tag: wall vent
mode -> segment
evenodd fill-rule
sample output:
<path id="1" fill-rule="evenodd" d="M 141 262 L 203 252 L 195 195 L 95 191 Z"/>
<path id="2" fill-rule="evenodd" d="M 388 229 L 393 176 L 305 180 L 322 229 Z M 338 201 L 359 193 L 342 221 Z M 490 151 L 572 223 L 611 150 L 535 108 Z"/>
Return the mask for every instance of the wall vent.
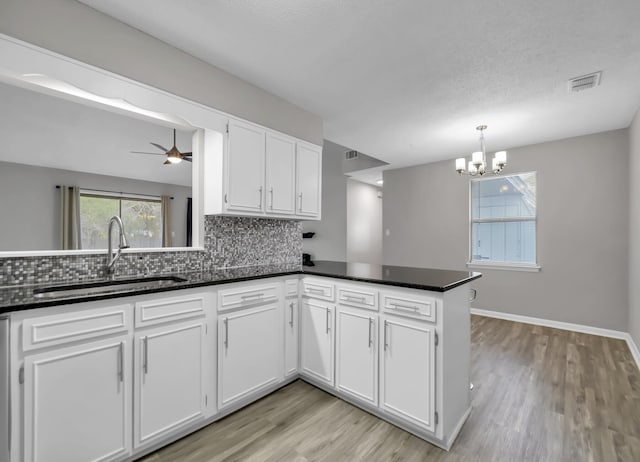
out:
<path id="1" fill-rule="evenodd" d="M 350 150 L 345 153 L 345 157 L 347 160 L 356 159 L 358 158 L 358 151 L 354 150 Z"/>
<path id="2" fill-rule="evenodd" d="M 568 83 L 568 89 L 570 93 L 583 91 L 584 90 L 593 88 L 599 85 L 601 80 L 601 76 L 602 72 L 600 71 L 591 74 L 585 75 L 570 79 Z"/>

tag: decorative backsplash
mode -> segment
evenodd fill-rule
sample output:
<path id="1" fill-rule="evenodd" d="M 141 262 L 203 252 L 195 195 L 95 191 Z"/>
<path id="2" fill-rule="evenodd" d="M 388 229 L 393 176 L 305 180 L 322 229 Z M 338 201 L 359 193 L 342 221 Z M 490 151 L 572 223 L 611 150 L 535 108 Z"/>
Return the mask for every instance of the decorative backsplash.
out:
<path id="1" fill-rule="evenodd" d="M 151 274 L 165 274 L 198 271 L 210 272 L 222 268 L 274 264 L 297 264 L 301 262 L 302 252 L 301 224 L 297 221 L 239 217 L 206 216 L 205 221 L 204 251 L 173 251 L 133 253 L 123 253 L 117 264 L 116 273 L 118 277 Z M 19 284 L 54 283 L 75 280 L 86 280 L 105 277 L 106 252 L 101 254 L 81 255 L 19 257 L 0 258 L 0 286 Z"/>

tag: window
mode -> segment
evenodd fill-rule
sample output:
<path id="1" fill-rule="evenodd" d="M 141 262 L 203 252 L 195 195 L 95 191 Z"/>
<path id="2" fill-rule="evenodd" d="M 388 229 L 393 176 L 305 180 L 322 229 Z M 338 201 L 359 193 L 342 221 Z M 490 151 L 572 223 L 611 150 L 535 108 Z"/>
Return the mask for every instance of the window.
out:
<path id="1" fill-rule="evenodd" d="M 514 175 L 471 180 L 471 249 L 470 266 L 485 264 L 500 267 L 524 267 L 537 268 L 536 246 L 536 172 L 531 172 Z"/>
<path id="2" fill-rule="evenodd" d="M 112 216 L 117 215 L 121 217 L 124 225 L 129 245 L 136 248 L 145 248 L 162 247 L 162 210 L 160 198 L 150 197 L 141 198 L 104 194 L 96 192 L 81 190 L 80 197 L 80 224 L 82 249 L 107 249 L 108 223 Z"/>

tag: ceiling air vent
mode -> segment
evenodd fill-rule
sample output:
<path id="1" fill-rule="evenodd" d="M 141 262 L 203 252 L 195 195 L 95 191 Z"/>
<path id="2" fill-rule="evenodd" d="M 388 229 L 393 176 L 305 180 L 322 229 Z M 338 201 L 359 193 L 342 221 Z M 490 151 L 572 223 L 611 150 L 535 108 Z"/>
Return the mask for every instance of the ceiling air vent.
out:
<path id="1" fill-rule="evenodd" d="M 594 88 L 600 84 L 601 76 L 602 72 L 600 71 L 594 73 L 574 78 L 569 80 L 569 93 L 584 91 L 583 90 Z"/>
<path id="2" fill-rule="evenodd" d="M 358 151 L 354 150 L 350 150 L 345 153 L 345 157 L 347 160 L 356 159 L 358 158 Z"/>

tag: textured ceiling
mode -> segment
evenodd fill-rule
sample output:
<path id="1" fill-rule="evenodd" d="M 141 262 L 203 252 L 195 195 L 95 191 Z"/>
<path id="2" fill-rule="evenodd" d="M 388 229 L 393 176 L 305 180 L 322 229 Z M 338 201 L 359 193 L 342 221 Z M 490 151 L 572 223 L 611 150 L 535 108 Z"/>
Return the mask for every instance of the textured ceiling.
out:
<path id="1" fill-rule="evenodd" d="M 179 2 L 166 0 L 82 0 L 93 7 L 323 117 L 326 138 L 391 163 L 391 167 L 423 163 L 464 155 L 477 148 L 476 124 L 487 124 L 487 149 L 491 151 L 629 126 L 640 101 L 640 0 L 488 0 L 484 1 L 416 0 L 270 0 L 184 0 Z M 602 69 L 602 86 L 576 94 L 567 93 L 567 79 Z"/>

